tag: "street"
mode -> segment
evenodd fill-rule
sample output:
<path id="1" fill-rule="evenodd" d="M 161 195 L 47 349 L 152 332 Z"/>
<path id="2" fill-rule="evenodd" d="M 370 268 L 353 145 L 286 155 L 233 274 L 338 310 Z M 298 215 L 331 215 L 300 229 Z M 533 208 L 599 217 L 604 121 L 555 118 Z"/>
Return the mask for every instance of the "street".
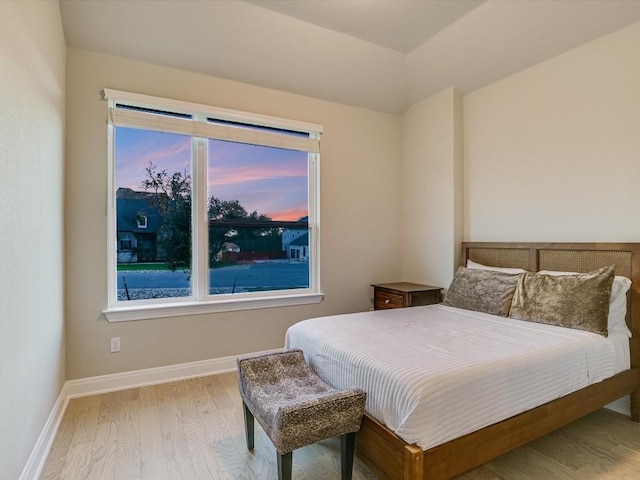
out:
<path id="1" fill-rule="evenodd" d="M 305 288 L 309 286 L 309 268 L 307 262 L 275 261 L 246 264 L 242 264 L 209 270 L 210 293 L 231 293 L 233 288 L 236 293 L 244 292 L 294 288 Z M 174 272 L 168 271 L 128 271 L 118 272 L 117 284 L 120 300 L 124 300 L 125 292 L 125 283 L 132 299 L 145 298 L 157 298 L 188 295 L 190 286 L 189 273 L 178 270 Z M 137 295 L 136 290 L 147 292 L 143 296 Z"/>

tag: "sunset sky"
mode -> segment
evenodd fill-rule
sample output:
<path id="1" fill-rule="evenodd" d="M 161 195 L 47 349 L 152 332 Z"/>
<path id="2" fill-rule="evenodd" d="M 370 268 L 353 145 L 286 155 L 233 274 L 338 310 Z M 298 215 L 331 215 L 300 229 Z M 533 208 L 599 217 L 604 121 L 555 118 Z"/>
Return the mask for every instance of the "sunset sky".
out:
<path id="1" fill-rule="evenodd" d="M 209 140 L 208 196 L 212 195 L 224 200 L 238 200 L 248 212 L 257 211 L 276 220 L 297 220 L 308 214 L 307 197 L 307 153 L 266 147 L 213 140 Z M 116 187 L 126 187 L 139 191 L 143 190 L 141 184 L 146 175 L 145 169 L 151 161 L 160 170 L 166 169 L 169 174 L 177 171 L 191 173 L 191 137 L 119 127 L 116 130 Z"/>

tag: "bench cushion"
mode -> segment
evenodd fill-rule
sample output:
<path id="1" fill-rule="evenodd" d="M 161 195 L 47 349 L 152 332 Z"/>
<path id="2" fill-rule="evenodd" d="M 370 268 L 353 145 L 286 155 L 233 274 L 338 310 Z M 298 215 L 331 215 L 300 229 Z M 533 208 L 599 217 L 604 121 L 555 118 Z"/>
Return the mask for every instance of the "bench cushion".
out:
<path id="1" fill-rule="evenodd" d="M 340 391 L 327 384 L 308 367 L 301 350 L 290 350 L 281 352 L 265 354 L 238 359 L 239 385 L 241 395 L 248 408 L 261 425 L 274 444 L 279 453 L 284 454 L 296 449 L 325 439 L 359 430 L 364 410 L 366 395 L 361 389 Z"/>

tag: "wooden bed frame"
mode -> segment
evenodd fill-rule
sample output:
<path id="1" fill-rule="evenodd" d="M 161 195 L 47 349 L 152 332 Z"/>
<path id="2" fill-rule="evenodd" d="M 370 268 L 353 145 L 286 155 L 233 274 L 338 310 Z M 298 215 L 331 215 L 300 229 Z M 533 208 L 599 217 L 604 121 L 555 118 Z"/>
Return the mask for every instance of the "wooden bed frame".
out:
<path id="1" fill-rule="evenodd" d="M 584 272 L 612 264 L 616 264 L 616 275 L 626 276 L 632 280 L 628 301 L 627 322 L 634 337 L 630 340 L 631 354 L 631 368 L 605 380 L 513 417 L 424 451 L 415 444 L 408 444 L 366 413 L 356 441 L 357 454 L 381 480 L 434 480 L 447 479 L 483 464 L 507 452 L 563 426 L 626 395 L 631 395 L 631 420 L 640 422 L 640 243 L 505 243 L 463 242 L 461 262 L 466 265 L 467 259 L 492 266 L 525 268 L 530 271 L 551 270 Z"/>

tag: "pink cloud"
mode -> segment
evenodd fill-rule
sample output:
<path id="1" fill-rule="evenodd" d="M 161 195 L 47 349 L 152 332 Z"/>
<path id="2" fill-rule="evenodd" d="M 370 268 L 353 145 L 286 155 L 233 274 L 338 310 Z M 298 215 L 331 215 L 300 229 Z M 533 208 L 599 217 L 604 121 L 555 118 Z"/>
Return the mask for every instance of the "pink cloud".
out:
<path id="1" fill-rule="evenodd" d="M 274 220 L 289 221 L 296 221 L 308 215 L 308 211 L 305 209 L 293 209 L 277 212 L 268 212 L 267 215 Z"/>
<path id="2" fill-rule="evenodd" d="M 262 180 L 278 178 L 293 177 L 306 177 L 307 172 L 306 168 L 277 168 L 277 165 L 271 164 L 263 167 L 248 166 L 242 167 L 209 167 L 208 171 L 209 185 L 233 185 Z"/>
<path id="3" fill-rule="evenodd" d="M 181 157 L 180 159 L 183 163 L 185 159 L 190 161 L 191 149 L 191 142 L 186 141 L 184 142 L 178 142 L 172 145 L 170 145 L 162 149 L 155 150 L 140 158 L 140 161 L 144 163 L 145 167 L 149 162 L 158 163 L 166 163 L 165 160 L 169 159 L 172 163 L 176 161 L 176 156 Z M 188 153 L 188 155 L 183 155 L 184 153 Z"/>

